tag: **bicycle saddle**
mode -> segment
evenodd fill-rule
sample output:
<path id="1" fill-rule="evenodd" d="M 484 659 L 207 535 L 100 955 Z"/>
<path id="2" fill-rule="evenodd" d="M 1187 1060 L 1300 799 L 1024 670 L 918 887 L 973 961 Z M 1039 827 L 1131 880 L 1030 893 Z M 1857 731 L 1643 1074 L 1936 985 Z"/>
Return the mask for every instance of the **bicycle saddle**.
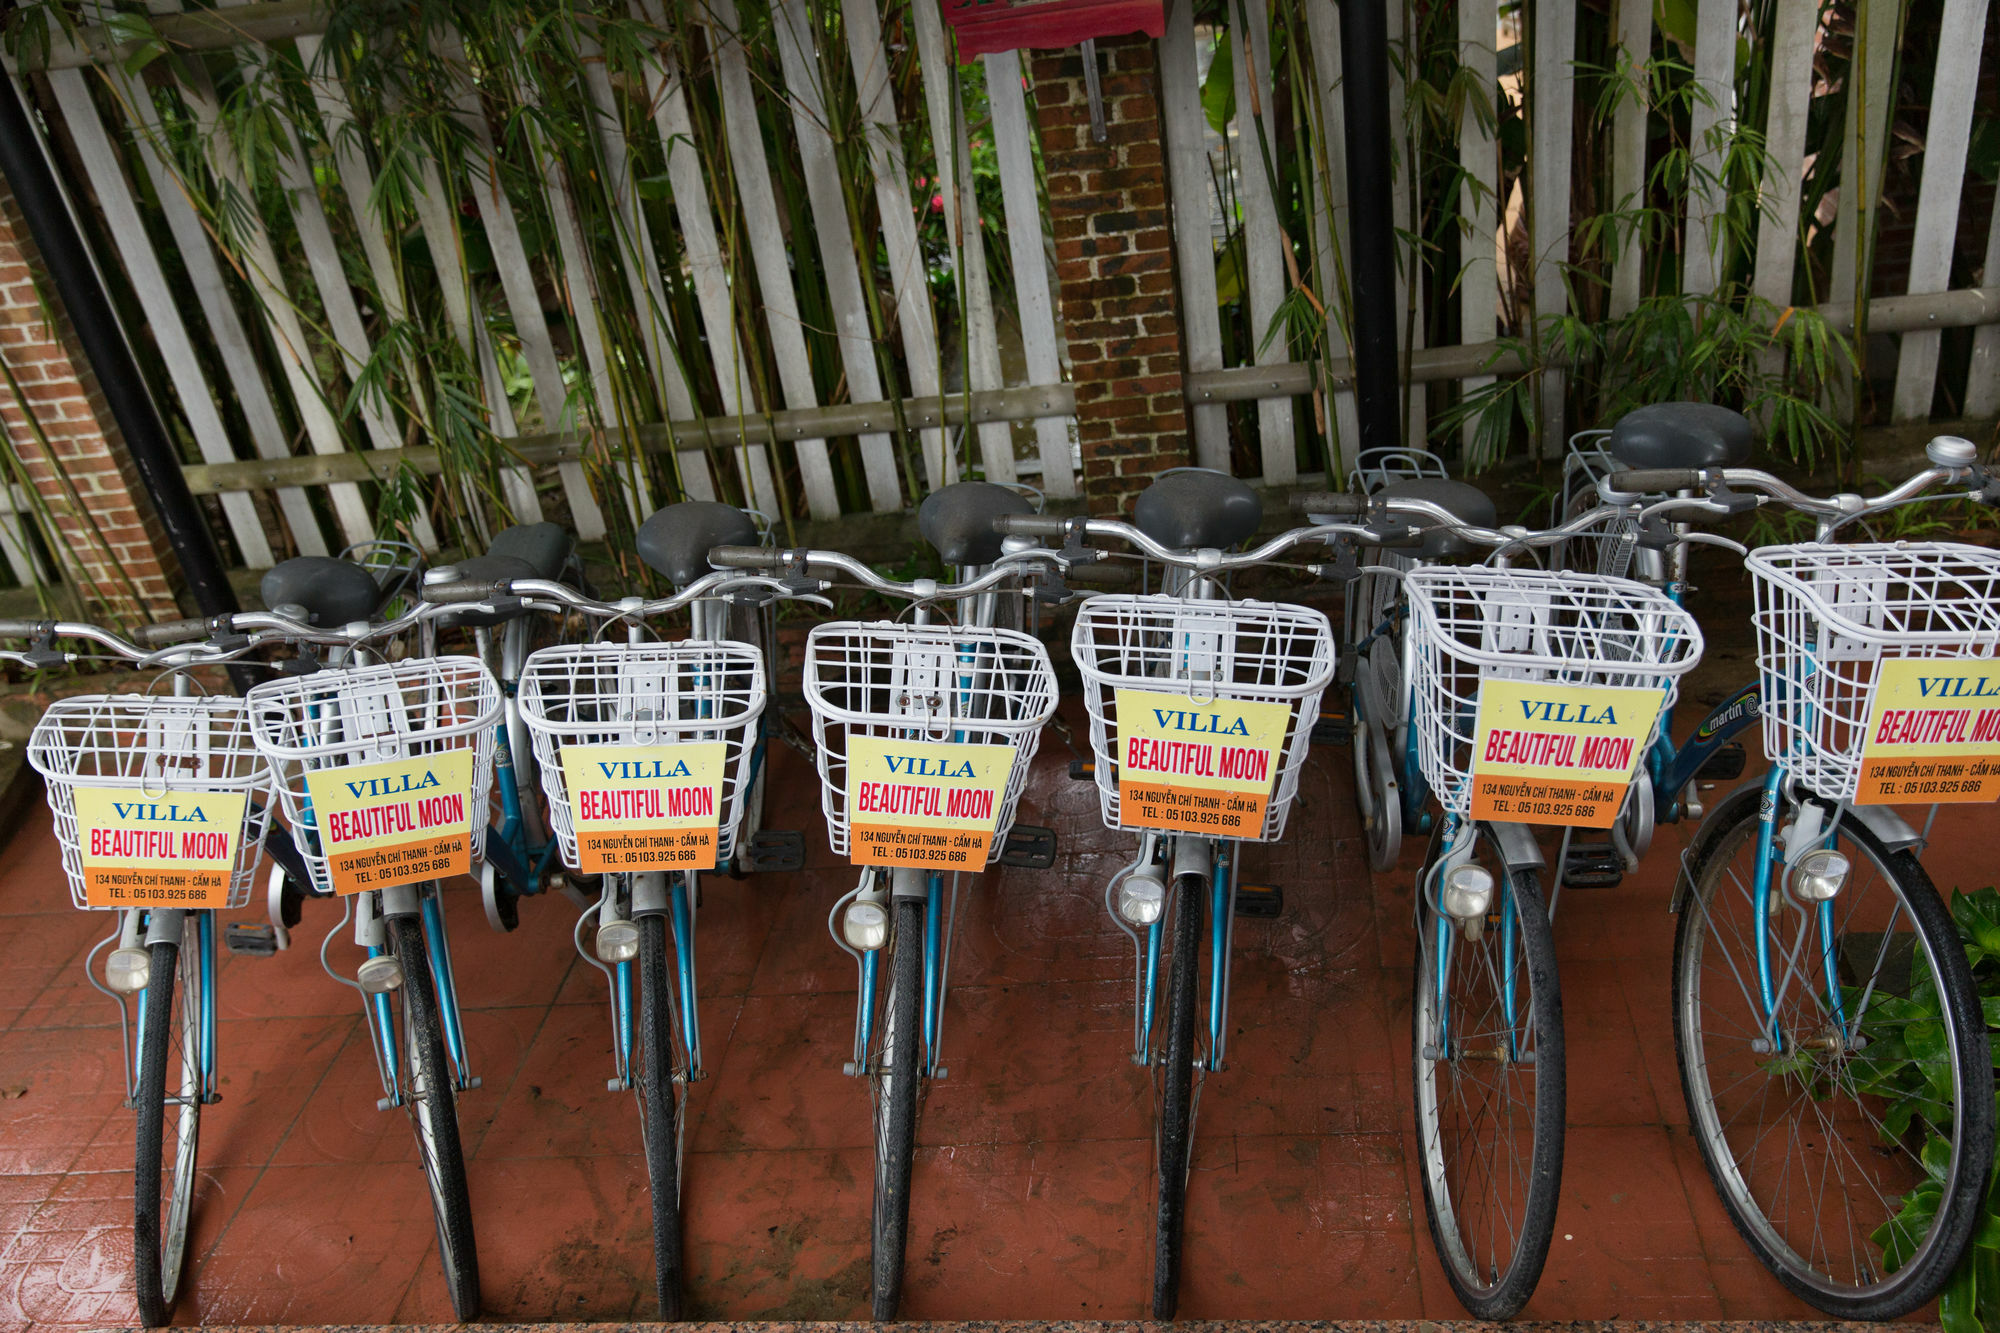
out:
<path id="1" fill-rule="evenodd" d="M 1627 468 L 1646 469 L 1729 467 L 1745 465 L 1751 457 L 1753 430 L 1750 422 L 1738 412 L 1718 405 L 1695 402 L 1670 402 L 1645 406 L 1627 413 L 1613 428 L 1608 449 L 1612 456 Z"/>
<path id="2" fill-rule="evenodd" d="M 510 526 L 495 535 L 485 554 L 455 562 L 463 579 L 485 582 L 521 579 L 561 580 L 575 546 L 572 537 L 561 525 L 552 522 Z M 465 627 L 490 627 L 525 614 L 526 607 L 517 605 L 489 610 L 468 610 L 443 617 L 443 624 Z"/>
<path id="3" fill-rule="evenodd" d="M 1026 498 L 1008 487 L 978 480 L 951 484 L 925 497 L 918 510 L 919 530 L 947 566 L 971 566 L 992 564 L 1002 553 L 1002 537 L 993 531 L 993 520 L 1002 515 L 1032 513 L 1033 507 Z"/>
<path id="4" fill-rule="evenodd" d="M 1478 488 L 1465 482 L 1441 478 L 1414 478 L 1390 483 L 1375 494 L 1382 498 L 1400 498 L 1426 501 L 1444 509 L 1463 523 L 1492 529 L 1498 525 L 1497 510 L 1491 498 Z M 1434 528 L 1427 530 L 1417 556 L 1426 562 L 1440 563 L 1482 553 L 1448 529 Z"/>
<path id="5" fill-rule="evenodd" d="M 318 627 L 336 627 L 370 619 L 383 600 L 382 590 L 373 575 L 358 563 L 326 556 L 301 556 L 286 560 L 267 571 L 260 582 L 260 592 L 267 609 L 293 604 L 305 608 L 307 622 Z"/>
<path id="6" fill-rule="evenodd" d="M 644 563 L 678 587 L 684 587 L 712 572 L 707 553 L 721 545 L 760 545 L 761 538 L 752 519 L 740 509 L 714 501 L 685 501 L 663 507 L 646 520 L 637 533 L 636 551 Z"/>
<path id="7" fill-rule="evenodd" d="M 1262 504 L 1254 490 L 1242 480 L 1212 470 L 1192 468 L 1170 472 L 1153 481 L 1134 503 L 1133 524 L 1159 544 L 1177 550 L 1228 549 L 1254 536 L 1263 518 Z"/>

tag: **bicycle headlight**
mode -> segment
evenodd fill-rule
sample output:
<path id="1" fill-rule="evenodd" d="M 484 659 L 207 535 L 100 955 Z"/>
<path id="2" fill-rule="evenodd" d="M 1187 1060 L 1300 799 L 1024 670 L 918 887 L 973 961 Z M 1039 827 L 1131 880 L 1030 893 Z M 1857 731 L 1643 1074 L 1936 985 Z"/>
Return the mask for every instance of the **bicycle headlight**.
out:
<path id="1" fill-rule="evenodd" d="M 879 950 L 887 944 L 889 936 L 889 915 L 882 902 L 865 899 L 858 899 L 848 905 L 842 916 L 842 933 L 850 947 L 863 951 Z"/>
<path id="2" fill-rule="evenodd" d="M 1462 920 L 1481 918 L 1487 913 L 1492 901 L 1494 881 L 1490 872 L 1482 866 L 1471 862 L 1464 862 L 1448 869 L 1444 874 L 1440 906 L 1447 915 Z"/>
<path id="3" fill-rule="evenodd" d="M 1843 853 L 1830 849 L 1815 849 L 1802 855 L 1793 871 L 1792 891 L 1801 901 L 1815 903 L 1831 900 L 1840 892 L 1850 871 L 1850 862 Z"/>
<path id="4" fill-rule="evenodd" d="M 1120 886 L 1117 907 L 1119 915 L 1127 922 L 1135 926 L 1150 926 L 1158 922 L 1164 913 L 1165 886 L 1161 879 L 1151 873 L 1135 873 L 1127 876 Z"/>
<path id="5" fill-rule="evenodd" d="M 357 981 L 363 991 L 370 994 L 382 994 L 398 989 L 404 982 L 404 971 L 398 959 L 390 955 L 384 954 L 371 957 L 363 962 L 357 970 Z"/>
<path id="6" fill-rule="evenodd" d="M 105 966 L 105 980 L 110 989 L 121 994 L 133 994 L 146 989 L 150 980 L 150 954 L 144 947 L 128 947 L 117 948 L 108 956 Z"/>
<path id="7" fill-rule="evenodd" d="M 595 950 L 599 959 L 608 964 L 628 963 L 638 955 L 640 944 L 640 932 L 636 923 L 628 920 L 611 920 L 598 925 L 595 940 Z"/>

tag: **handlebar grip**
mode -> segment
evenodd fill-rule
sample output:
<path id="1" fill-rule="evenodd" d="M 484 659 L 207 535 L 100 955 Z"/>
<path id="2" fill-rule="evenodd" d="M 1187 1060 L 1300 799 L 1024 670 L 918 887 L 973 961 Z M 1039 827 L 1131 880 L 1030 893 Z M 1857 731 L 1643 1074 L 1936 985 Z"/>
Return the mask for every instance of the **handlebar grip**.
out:
<path id="1" fill-rule="evenodd" d="M 1131 587 L 1135 582 L 1136 570 L 1131 565 L 1105 562 L 1089 564 L 1074 564 L 1064 572 L 1064 580 L 1071 585 L 1113 589 Z"/>
<path id="2" fill-rule="evenodd" d="M 424 600 L 431 604 L 450 605 L 479 603 L 511 596 L 511 582 L 507 580 L 460 580 L 451 582 L 428 584 L 421 590 Z"/>
<path id="3" fill-rule="evenodd" d="M 1069 520 L 1061 516 L 1040 514 L 1007 514 L 994 517 L 992 530 L 999 535 L 1041 538 L 1061 537 L 1065 535 Z"/>
<path id="4" fill-rule="evenodd" d="M 134 640 L 139 646 L 155 648 L 205 637 L 209 632 L 209 621 L 199 618 L 189 618 L 141 626 L 134 633 Z"/>
<path id="5" fill-rule="evenodd" d="M 1367 514 L 1369 501 L 1367 496 L 1354 493 L 1322 493 L 1298 493 L 1291 497 L 1290 506 L 1294 512 L 1312 514 L 1325 514 L 1337 517 L 1358 517 Z"/>
<path id="6" fill-rule="evenodd" d="M 1606 482 L 1613 490 L 1627 494 L 1659 494 L 1697 488 L 1701 485 L 1701 472 L 1696 469 L 1672 469 L 1662 468 L 1619 471 L 1610 475 Z"/>
<path id="7" fill-rule="evenodd" d="M 0 638 L 35 638 L 47 622 L 31 620 L 6 619 L 0 621 Z"/>
<path id="8" fill-rule="evenodd" d="M 719 546 L 710 550 L 708 557 L 711 566 L 718 569 L 761 570 L 777 570 L 782 568 L 785 553 L 771 548 L 743 546 Z"/>

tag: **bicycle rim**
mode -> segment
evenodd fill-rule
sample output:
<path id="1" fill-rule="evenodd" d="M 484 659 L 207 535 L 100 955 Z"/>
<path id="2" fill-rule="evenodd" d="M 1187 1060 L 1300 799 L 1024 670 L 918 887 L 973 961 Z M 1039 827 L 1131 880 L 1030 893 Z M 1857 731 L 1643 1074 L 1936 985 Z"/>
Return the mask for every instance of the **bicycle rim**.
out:
<path id="1" fill-rule="evenodd" d="M 1562 1015 L 1551 934 L 1536 873 L 1507 869 L 1489 832 L 1482 826 L 1474 855 L 1494 876 L 1495 900 L 1474 938 L 1450 920 L 1443 958 L 1429 894 L 1420 894 L 1420 939 L 1413 1008 L 1414 1091 L 1426 1208 L 1434 1245 L 1454 1291 L 1469 1312 L 1483 1319 L 1510 1319 L 1532 1295 L 1546 1261 L 1560 1188 L 1565 1101 Z M 1442 834 L 1433 837 L 1423 883 L 1443 851 Z"/>
<path id="2" fill-rule="evenodd" d="M 922 1059 L 920 1025 L 923 951 L 926 904 L 922 898 L 896 899 L 891 965 L 891 986 L 873 1084 L 876 1153 L 871 1236 L 873 1317 L 879 1321 L 896 1319 L 904 1270 L 914 1149 L 914 1126 Z"/>
<path id="3" fill-rule="evenodd" d="M 1772 1273 L 1803 1299 L 1841 1317 L 1881 1319 L 1905 1315 L 1934 1297 L 1963 1252 L 1992 1159 L 1993 1119 L 1990 1048 L 1968 968 L 1948 915 L 1914 856 L 1890 852 L 1849 814 L 1834 837 L 1852 867 L 1823 930 L 1819 912 L 1796 901 L 1774 880 L 1763 926 L 1777 1007 L 1768 1023 L 1757 977 L 1754 884 L 1760 790 L 1753 785 L 1717 811 L 1714 836 L 1701 839 L 1677 932 L 1674 989 L 1677 1052 L 1692 1128 L 1716 1189 L 1739 1231 Z M 1908 1079 L 1948 1089 L 1960 1115 L 1920 1112 L 1907 1127 L 1887 1123 L 1889 1096 Z M 1888 1228 L 1907 1194 L 1933 1180 L 1919 1154 L 1933 1134 L 1950 1149 L 1934 1184 L 1939 1206 L 1925 1223 Z M 1828 944 L 1840 1001 L 1837 1009 L 1827 985 Z M 1902 1261 L 1890 1272 L 1881 1241 L 1893 1242 Z"/>
<path id="4" fill-rule="evenodd" d="M 1196 1023 L 1200 940 L 1209 885 L 1203 877 L 1187 876 L 1177 885 L 1165 1048 L 1156 1082 L 1156 1118 L 1157 1200 L 1153 1313 L 1156 1319 L 1172 1319 L 1176 1313 L 1184 1241 L 1186 1192 L 1191 1164 L 1192 1135 L 1199 1089 Z"/>
<path id="5" fill-rule="evenodd" d="M 146 1014 L 137 1097 L 139 1111 L 135 1163 L 135 1275 L 141 1322 L 151 1328 L 169 1321 L 182 1274 L 196 1175 L 201 1104 L 199 1045 L 201 992 L 198 966 L 178 977 L 178 946 L 164 942 L 151 945 L 151 976 L 146 992 Z"/>
<path id="6" fill-rule="evenodd" d="M 477 1316 L 480 1307 L 478 1266 L 452 1076 L 444 1045 L 436 996 L 422 926 L 416 917 L 394 917 L 390 924 L 405 978 L 401 989 L 407 1062 L 409 1071 L 407 1102 L 415 1126 L 421 1163 L 431 1195 L 442 1267 L 457 1319 L 465 1321 Z"/>
<path id="7" fill-rule="evenodd" d="M 667 947 L 665 916 L 653 914 L 640 917 L 641 941 L 640 961 L 642 1066 L 639 1072 L 639 1100 L 652 1206 L 657 1291 L 664 1320 L 681 1319 L 683 1272 L 682 1231 L 680 1209 L 680 1142 L 675 1068 L 678 1057 L 669 992 L 674 982 Z"/>

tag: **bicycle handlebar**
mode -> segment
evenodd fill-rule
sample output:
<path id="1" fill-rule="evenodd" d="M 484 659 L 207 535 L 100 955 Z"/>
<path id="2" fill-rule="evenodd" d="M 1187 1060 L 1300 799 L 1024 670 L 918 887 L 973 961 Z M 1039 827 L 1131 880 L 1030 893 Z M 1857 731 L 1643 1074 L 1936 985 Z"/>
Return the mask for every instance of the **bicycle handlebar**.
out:
<path id="1" fill-rule="evenodd" d="M 1695 488 L 1701 485 L 1702 474 L 1699 469 L 1688 468 L 1672 469 L 1663 468 L 1627 470 L 1613 473 L 1606 478 L 1606 485 L 1615 491 L 1626 494 L 1650 494 L 1669 493 Z"/>
<path id="2" fill-rule="evenodd" d="M 1326 514 L 1344 517 L 1358 517 L 1368 513 L 1370 496 L 1358 493 L 1335 493 L 1297 493 L 1291 497 L 1290 506 L 1293 512 L 1312 514 Z"/>

